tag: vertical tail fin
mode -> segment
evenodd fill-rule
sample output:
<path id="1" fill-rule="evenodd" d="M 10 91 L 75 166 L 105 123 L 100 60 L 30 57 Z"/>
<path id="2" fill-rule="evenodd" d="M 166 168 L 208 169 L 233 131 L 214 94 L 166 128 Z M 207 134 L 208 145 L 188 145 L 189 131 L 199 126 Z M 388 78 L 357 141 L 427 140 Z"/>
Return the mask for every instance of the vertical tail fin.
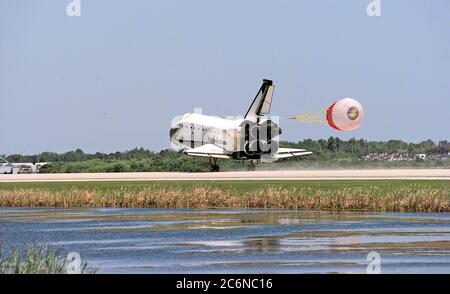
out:
<path id="1" fill-rule="evenodd" d="M 273 81 L 264 79 L 262 85 L 247 112 L 244 119 L 257 122 L 259 116 L 267 115 L 270 111 L 274 89 Z"/>

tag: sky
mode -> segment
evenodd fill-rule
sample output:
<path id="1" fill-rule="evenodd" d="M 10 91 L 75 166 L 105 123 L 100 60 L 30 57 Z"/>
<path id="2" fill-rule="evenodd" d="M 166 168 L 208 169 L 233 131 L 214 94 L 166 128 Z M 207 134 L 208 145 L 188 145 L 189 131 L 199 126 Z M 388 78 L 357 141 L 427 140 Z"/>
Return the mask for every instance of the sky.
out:
<path id="1" fill-rule="evenodd" d="M 80 148 L 87 152 L 110 152 L 142 147 L 157 151 L 170 147 L 169 130 L 172 118 L 201 106 L 204 114 L 223 116 L 244 114 L 264 78 L 273 80 L 276 88 L 270 114 L 280 116 L 280 124 L 283 130 L 282 140 L 297 141 L 307 138 L 327 138 L 335 135 L 345 140 L 353 137 L 371 140 L 401 139 L 409 142 L 450 139 L 450 0 L 379 0 L 380 16 L 368 16 L 367 7 L 373 0 L 332 0 L 298 1 L 239 0 L 223 1 L 195 0 L 128 1 L 114 0 L 80 0 L 80 16 L 69 16 L 66 10 L 70 0 L 0 0 L 0 154 L 23 153 L 37 153 L 45 151 L 63 152 Z M 365 120 L 359 129 L 347 132 L 337 131 L 325 126 L 302 124 L 287 117 L 326 107 L 336 99 L 351 97 L 361 102 L 366 112 Z"/>

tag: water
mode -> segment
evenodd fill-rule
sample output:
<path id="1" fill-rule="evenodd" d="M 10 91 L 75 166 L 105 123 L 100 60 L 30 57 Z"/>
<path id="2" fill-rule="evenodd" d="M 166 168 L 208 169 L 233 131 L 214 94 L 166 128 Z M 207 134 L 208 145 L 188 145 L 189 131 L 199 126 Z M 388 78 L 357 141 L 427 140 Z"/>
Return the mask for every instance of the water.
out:
<path id="1" fill-rule="evenodd" d="M 22 248 L 32 242 L 45 243 L 66 253 L 74 251 L 80 253 L 82 259 L 99 269 L 98 273 L 366 273 L 368 253 L 374 251 L 380 254 L 381 273 L 450 273 L 450 214 L 368 213 L 334 213 L 290 211 L 201 210 L 133 209 L 107 209 L 1 208 L 0 213 L 0 237 L 6 250 L 13 248 Z"/>

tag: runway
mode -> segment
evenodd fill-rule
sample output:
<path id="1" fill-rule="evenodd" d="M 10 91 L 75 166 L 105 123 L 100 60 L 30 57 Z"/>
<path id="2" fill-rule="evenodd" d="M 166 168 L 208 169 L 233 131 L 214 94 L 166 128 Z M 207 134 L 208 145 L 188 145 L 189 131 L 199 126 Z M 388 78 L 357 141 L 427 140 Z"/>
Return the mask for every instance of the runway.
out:
<path id="1" fill-rule="evenodd" d="M 187 173 L 165 172 L 122 173 L 84 173 L 50 174 L 26 174 L 0 175 L 0 182 L 43 182 L 66 181 L 152 181 L 175 180 L 332 180 L 373 179 L 405 179 L 450 180 L 450 169 L 369 169 L 365 170 L 300 170 L 278 171 L 238 171 L 211 173 Z"/>

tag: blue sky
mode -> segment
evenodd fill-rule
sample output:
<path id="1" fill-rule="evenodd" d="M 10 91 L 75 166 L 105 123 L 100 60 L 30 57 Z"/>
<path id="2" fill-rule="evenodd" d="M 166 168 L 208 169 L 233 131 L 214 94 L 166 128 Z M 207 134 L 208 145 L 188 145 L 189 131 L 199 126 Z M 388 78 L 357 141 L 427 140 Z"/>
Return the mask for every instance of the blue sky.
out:
<path id="1" fill-rule="evenodd" d="M 175 116 L 203 106 L 203 113 L 222 116 L 244 115 L 263 78 L 273 79 L 276 85 L 272 114 L 280 115 L 284 140 L 298 141 L 305 138 L 354 137 L 375 140 L 396 138 L 411 141 L 449 139 L 450 79 L 450 2 L 445 0 L 426 1 L 412 0 L 381 0 L 381 17 L 369 17 L 365 11 L 369 0 L 277 1 L 215 1 L 81 0 L 81 17 L 67 17 L 65 0 L 0 0 L 0 153 L 32 153 L 46 151 L 64 151 L 80 148 L 89 152 L 107 152 L 142 147 L 157 150 L 170 147 L 168 135 L 171 119 Z M 353 97 L 362 103 L 366 111 L 366 118 L 361 129 L 349 132 L 340 132 L 327 127 L 303 124 L 288 120 L 289 116 L 325 107 L 338 98 Z"/>

